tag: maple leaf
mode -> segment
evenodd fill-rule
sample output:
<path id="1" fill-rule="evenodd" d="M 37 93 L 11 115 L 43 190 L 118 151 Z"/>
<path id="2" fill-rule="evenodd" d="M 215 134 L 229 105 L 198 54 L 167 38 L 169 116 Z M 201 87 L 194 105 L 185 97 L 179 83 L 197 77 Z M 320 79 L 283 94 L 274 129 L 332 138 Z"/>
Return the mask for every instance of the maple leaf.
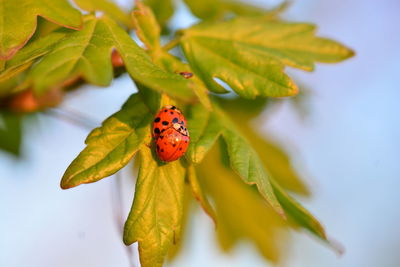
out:
<path id="1" fill-rule="evenodd" d="M 35 31 L 37 23 L 37 17 L 40 16 L 50 21 L 65 27 L 78 30 L 82 27 L 81 13 L 75 9 L 65 0 L 16 0 L 12 1 L 6 0 L 0 0 L 0 17 L 2 18 L 0 21 L 0 59 L 10 59 L 19 49 L 23 47 L 33 34 Z"/>

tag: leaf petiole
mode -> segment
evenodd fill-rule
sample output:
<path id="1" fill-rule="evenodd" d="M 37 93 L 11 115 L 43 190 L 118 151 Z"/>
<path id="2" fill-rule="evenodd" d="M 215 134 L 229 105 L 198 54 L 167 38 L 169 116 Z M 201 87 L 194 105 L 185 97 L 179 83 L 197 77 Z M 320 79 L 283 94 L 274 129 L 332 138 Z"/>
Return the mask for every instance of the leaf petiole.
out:
<path id="1" fill-rule="evenodd" d="M 162 48 L 164 51 L 168 51 L 172 49 L 178 45 L 179 45 L 179 44 L 181 40 L 181 36 L 179 36 L 173 39 L 162 47 Z"/>

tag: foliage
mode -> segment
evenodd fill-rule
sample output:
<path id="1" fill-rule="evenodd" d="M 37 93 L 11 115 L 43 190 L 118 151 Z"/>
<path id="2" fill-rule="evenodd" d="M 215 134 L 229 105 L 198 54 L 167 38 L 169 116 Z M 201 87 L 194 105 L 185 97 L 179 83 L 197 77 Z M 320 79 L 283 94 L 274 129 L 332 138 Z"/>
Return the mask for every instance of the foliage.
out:
<path id="1" fill-rule="evenodd" d="M 202 20 L 197 24 L 172 34 L 168 29 L 168 22 L 175 10 L 175 1 L 170 0 L 137 2 L 131 17 L 110 0 L 93 1 L 73 0 L 80 11 L 65 0 L 30 0 L 12 1 L 0 0 L 2 19 L 0 23 L 0 148 L 18 155 L 22 135 L 21 122 L 22 113 L 38 111 L 61 101 L 54 96 L 68 93 L 71 86 L 86 83 L 107 87 L 121 68 L 128 73 L 138 88 L 120 109 L 89 134 L 84 150 L 73 160 L 62 178 L 61 187 L 65 189 L 97 181 L 116 173 L 135 157 L 139 171 L 132 208 L 125 225 L 124 244 L 139 243 L 140 262 L 143 267 L 162 266 L 168 252 L 179 250 L 178 244 L 190 211 L 188 207 L 188 189 L 217 226 L 216 234 L 223 249 L 229 249 L 243 238 L 253 243 L 264 257 L 277 262 L 281 254 L 280 247 L 289 228 L 305 228 L 329 244 L 322 225 L 285 190 L 306 196 L 310 194 L 305 184 L 290 164 L 290 160 L 282 148 L 269 138 L 259 133 L 251 122 L 272 102 L 266 97 L 285 97 L 297 95 L 299 88 L 285 71 L 288 66 L 311 72 L 316 62 L 335 63 L 351 57 L 353 52 L 338 42 L 316 36 L 316 26 L 308 23 L 295 23 L 284 21 L 278 16 L 286 6 L 286 2 L 271 11 L 241 2 L 224 0 L 212 1 L 183 1 L 193 14 Z M 187 118 L 191 142 L 185 157 L 170 163 L 163 163 L 155 156 L 151 130 L 153 117 L 164 104 L 175 104 L 183 110 Z M 130 35 L 130 29 L 134 29 L 143 46 L 139 45 Z M 160 34 L 166 34 L 172 40 L 163 47 Z M 236 93 L 235 97 L 224 97 L 230 88 Z M 170 53 L 175 47 L 179 47 L 183 53 Z"/>

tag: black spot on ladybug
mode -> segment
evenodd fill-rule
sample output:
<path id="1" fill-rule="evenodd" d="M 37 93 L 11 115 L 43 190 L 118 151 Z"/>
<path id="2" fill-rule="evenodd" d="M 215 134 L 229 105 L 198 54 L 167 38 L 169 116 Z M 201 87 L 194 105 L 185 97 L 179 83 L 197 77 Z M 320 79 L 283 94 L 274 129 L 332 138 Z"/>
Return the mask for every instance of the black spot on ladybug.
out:
<path id="1" fill-rule="evenodd" d="M 164 152 L 164 149 L 161 149 L 161 152 Z"/>
<path id="2" fill-rule="evenodd" d="M 185 141 L 185 143 L 188 143 L 188 141 Z"/>
<path id="3" fill-rule="evenodd" d="M 165 109 L 164 112 L 167 112 L 169 110 Z"/>
<path id="4" fill-rule="evenodd" d="M 167 125 L 169 124 L 168 121 L 162 121 L 162 125 L 168 126 Z"/>
<path id="5" fill-rule="evenodd" d="M 176 144 L 171 145 L 174 147 L 176 147 Z"/>
<path id="6" fill-rule="evenodd" d="M 162 129 L 161 132 L 162 133 L 166 130 L 164 129 Z"/>
<path id="7" fill-rule="evenodd" d="M 172 111 L 170 111 L 170 114 L 173 115 L 175 113 Z"/>
<path id="8" fill-rule="evenodd" d="M 158 123 L 160 121 L 160 117 L 158 117 L 153 121 L 156 123 Z"/>
<path id="9" fill-rule="evenodd" d="M 165 137 L 162 135 L 158 137 L 161 139 L 163 139 Z"/>
<path id="10" fill-rule="evenodd" d="M 156 134 L 160 134 L 160 129 L 159 128 L 155 128 L 154 131 Z"/>
<path id="11" fill-rule="evenodd" d="M 175 117 L 172 121 L 172 123 L 177 123 L 179 121 L 177 117 Z"/>
<path id="12" fill-rule="evenodd" d="M 179 149 L 181 152 L 182 148 L 182 147 L 180 147 Z"/>

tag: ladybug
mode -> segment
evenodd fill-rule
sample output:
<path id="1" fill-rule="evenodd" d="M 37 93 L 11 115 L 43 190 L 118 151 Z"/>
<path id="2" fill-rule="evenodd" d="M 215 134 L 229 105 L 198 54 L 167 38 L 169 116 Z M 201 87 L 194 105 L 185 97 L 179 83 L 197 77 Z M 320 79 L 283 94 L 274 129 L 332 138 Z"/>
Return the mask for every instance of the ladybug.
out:
<path id="1" fill-rule="evenodd" d="M 172 126 L 178 124 L 182 126 L 182 130 L 187 131 L 186 128 L 186 121 L 182 113 L 179 109 L 172 105 L 168 105 L 164 107 L 160 110 L 160 111 L 156 116 L 154 120 L 153 127 L 153 136 L 156 140 L 159 136 L 159 135 L 169 128 L 174 127 Z"/>
<path id="2" fill-rule="evenodd" d="M 158 114 L 157 114 L 153 124 L 153 136 L 155 139 L 156 146 L 156 150 L 157 154 L 162 161 L 168 162 L 176 160 L 182 156 L 183 156 L 187 149 L 190 140 L 189 133 L 186 127 L 186 121 L 181 111 L 174 106 L 169 105 L 162 108 Z"/>
<path id="3" fill-rule="evenodd" d="M 156 150 L 157 154 L 162 161 L 169 162 L 176 160 L 183 156 L 187 149 L 189 144 L 190 139 L 188 135 L 184 135 L 173 128 L 169 128 L 162 133 L 156 141 Z"/>

